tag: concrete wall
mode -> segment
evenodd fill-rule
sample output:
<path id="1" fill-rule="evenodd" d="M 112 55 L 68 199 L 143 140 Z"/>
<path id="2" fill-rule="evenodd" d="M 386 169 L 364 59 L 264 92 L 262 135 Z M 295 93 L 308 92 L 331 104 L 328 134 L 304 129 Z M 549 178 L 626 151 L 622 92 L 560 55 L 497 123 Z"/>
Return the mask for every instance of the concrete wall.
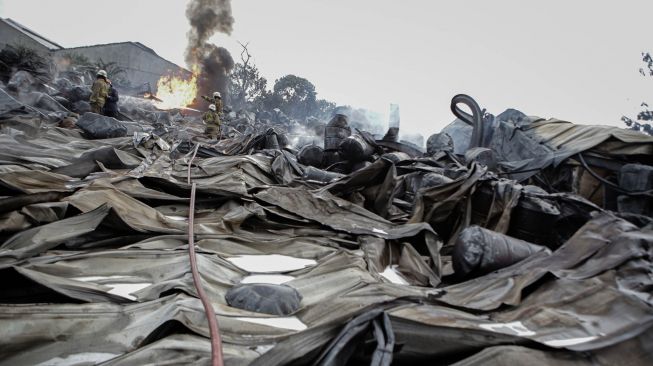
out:
<path id="1" fill-rule="evenodd" d="M 7 44 L 14 45 L 22 45 L 30 48 L 41 54 L 46 55 L 50 53 L 49 49 L 40 43 L 36 41 L 30 37 L 19 31 L 10 25 L 0 20 L 0 49 L 3 49 Z"/>
<path id="2" fill-rule="evenodd" d="M 117 63 L 120 67 L 126 71 L 126 77 L 134 87 L 146 83 L 150 84 L 153 92 L 156 92 L 155 88 L 158 80 L 161 76 L 169 74 L 175 74 L 190 75 L 187 71 L 133 43 L 132 42 L 74 48 L 56 51 L 57 55 L 62 55 L 74 53 L 83 55 L 93 62 L 101 60 L 106 63 L 111 62 Z M 113 77 L 109 74 L 109 78 Z"/>

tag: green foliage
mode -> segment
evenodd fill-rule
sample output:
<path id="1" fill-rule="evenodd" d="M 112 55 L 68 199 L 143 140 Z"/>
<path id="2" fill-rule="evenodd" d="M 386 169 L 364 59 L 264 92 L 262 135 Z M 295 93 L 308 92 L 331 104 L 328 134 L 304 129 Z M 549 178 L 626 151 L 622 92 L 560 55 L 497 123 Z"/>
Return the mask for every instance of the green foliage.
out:
<path id="1" fill-rule="evenodd" d="M 127 74 L 125 69 L 115 62 L 106 62 L 99 58 L 93 65 L 93 78 L 95 78 L 95 73 L 99 70 L 104 70 L 108 73 L 108 78 L 116 85 L 127 86 L 131 85 L 126 76 Z"/>
<path id="2" fill-rule="evenodd" d="M 621 119 L 629 129 L 642 132 L 653 136 L 653 126 L 647 122 L 653 121 L 653 111 L 649 110 L 649 107 L 647 103 L 641 103 L 641 105 L 644 109 L 638 113 L 635 119 L 623 115 Z M 647 52 L 642 54 L 642 60 L 646 66 L 639 69 L 640 74 L 645 77 L 649 76 L 653 76 L 653 57 Z"/>
<path id="3" fill-rule="evenodd" d="M 236 63 L 231 73 L 229 88 L 230 92 L 231 104 L 237 109 L 241 109 L 250 106 L 256 106 L 266 97 L 267 91 L 267 79 L 261 76 L 258 69 L 255 65 L 247 63 Z"/>
<path id="4" fill-rule="evenodd" d="M 328 101 L 324 99 L 319 99 L 316 103 L 316 109 L 313 114 L 316 118 L 317 117 L 321 119 L 326 119 L 330 118 L 336 108 L 336 104 L 332 102 Z"/>
<path id="5" fill-rule="evenodd" d="M 230 104 L 236 109 L 242 109 L 259 110 L 264 109 L 271 110 L 278 108 L 290 117 L 301 120 L 313 116 L 324 119 L 329 117 L 335 108 L 335 104 L 323 99 L 318 100 L 315 86 L 307 79 L 294 75 L 287 75 L 275 81 L 272 92 L 267 90 L 267 79 L 260 75 L 258 68 L 252 61 L 252 56 L 249 52 L 248 45 L 240 43 L 242 47 L 241 62 L 237 63 L 230 74 L 229 89 Z"/>
<path id="6" fill-rule="evenodd" d="M 307 79 L 290 74 L 283 77 L 277 80 L 276 81 L 273 89 L 275 94 L 279 95 L 285 103 L 302 103 L 316 100 L 315 86 L 309 81 Z"/>
<path id="7" fill-rule="evenodd" d="M 95 62 L 94 67 L 97 69 L 102 69 L 108 72 L 109 78 L 115 79 L 126 76 L 126 70 L 120 66 L 115 62 L 104 62 L 101 58 Z"/>
<path id="8" fill-rule="evenodd" d="M 646 65 L 646 69 L 642 68 L 639 69 L 640 74 L 644 76 L 653 76 L 653 59 L 649 52 L 645 52 L 647 53 L 642 53 L 642 60 Z"/>
<path id="9" fill-rule="evenodd" d="M 273 97 L 268 100 L 275 104 L 288 116 L 298 119 L 303 119 L 313 114 L 317 109 L 317 104 L 315 87 L 311 82 L 304 78 L 290 74 L 276 80 L 273 89 Z"/>
<path id="10" fill-rule="evenodd" d="M 95 80 L 98 69 L 107 71 L 108 77 L 115 85 L 119 85 L 125 87 L 129 87 L 131 83 L 128 79 L 126 70 L 117 63 L 115 62 L 105 62 L 102 58 L 94 61 L 84 55 L 79 53 L 72 52 L 63 54 L 59 59 L 58 64 L 64 70 L 81 72 L 85 76 L 86 80 Z"/>
<path id="11" fill-rule="evenodd" d="M 648 104 L 642 102 L 641 106 L 645 109 L 638 113 L 636 120 L 630 118 L 625 116 L 622 116 L 621 120 L 627 125 L 629 129 L 646 133 L 653 136 L 653 127 L 650 123 L 646 123 L 643 121 L 653 121 L 653 111 L 649 110 Z"/>
<path id="12" fill-rule="evenodd" d="M 95 80 L 98 69 L 107 71 L 108 77 L 114 85 L 129 86 L 130 82 L 127 78 L 127 74 L 125 69 L 115 62 L 106 62 L 100 58 L 94 62 L 84 55 L 73 53 L 64 55 L 63 60 L 67 65 L 66 69 L 73 70 L 83 73 L 88 80 Z"/>
<path id="13" fill-rule="evenodd" d="M 317 99 L 317 95 L 314 84 L 304 78 L 290 74 L 276 80 L 272 92 L 265 96 L 263 105 L 268 109 L 278 108 L 290 117 L 300 120 L 305 120 L 307 117 L 312 116 L 322 119 L 326 119 L 330 117 L 336 107 L 335 103 L 322 99 Z"/>
<path id="14" fill-rule="evenodd" d="M 0 51 L 0 78 L 3 82 L 7 82 L 16 71 L 23 70 L 28 72 L 41 81 L 46 82 L 51 79 L 51 63 L 48 59 L 29 47 L 21 45 L 7 45 L 4 49 Z"/>

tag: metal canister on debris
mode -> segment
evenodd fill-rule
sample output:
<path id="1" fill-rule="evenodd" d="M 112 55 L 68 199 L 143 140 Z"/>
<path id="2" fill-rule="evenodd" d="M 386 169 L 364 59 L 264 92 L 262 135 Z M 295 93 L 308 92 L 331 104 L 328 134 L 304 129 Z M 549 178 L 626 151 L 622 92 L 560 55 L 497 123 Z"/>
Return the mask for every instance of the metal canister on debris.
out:
<path id="1" fill-rule="evenodd" d="M 277 137 L 277 135 L 273 133 L 274 134 L 270 134 L 266 135 L 266 139 L 265 146 L 266 149 L 279 149 L 279 143 Z"/>
<path id="2" fill-rule="evenodd" d="M 357 134 L 356 134 L 343 138 L 339 146 L 339 150 L 342 156 L 347 160 L 351 162 L 358 162 L 363 161 L 369 159 L 373 155 L 374 151 L 373 147 L 368 144 L 363 137 Z"/>
<path id="3" fill-rule="evenodd" d="M 302 147 L 298 154 L 298 160 L 301 164 L 310 166 L 319 167 L 321 166 L 324 158 L 324 152 L 322 148 L 313 144 Z"/>
<path id="4" fill-rule="evenodd" d="M 458 237 L 454 246 L 452 256 L 453 267 L 457 276 L 462 277 L 476 277 L 514 264 L 538 252 L 550 252 L 547 248 L 499 233 L 477 226 L 470 226 L 462 231 Z"/>
<path id="5" fill-rule="evenodd" d="M 325 184 L 330 183 L 344 176 L 343 174 L 323 170 L 309 166 L 305 170 L 302 178 L 307 181 L 319 182 Z"/>
<path id="6" fill-rule="evenodd" d="M 341 155 L 338 151 L 330 150 L 325 150 L 324 152 L 322 165 L 326 167 L 329 167 L 335 164 L 337 164 L 343 161 L 343 159 Z"/>
<path id="7" fill-rule="evenodd" d="M 387 153 L 382 155 L 382 159 L 383 158 L 392 162 L 396 164 L 402 161 L 411 159 L 411 157 L 407 154 L 403 152 L 394 152 L 390 153 Z"/>
<path id="8" fill-rule="evenodd" d="M 427 141 L 427 153 L 430 157 L 434 155 L 440 151 L 445 151 L 454 152 L 454 143 L 452 138 L 449 134 L 445 133 L 437 133 L 430 136 Z"/>
<path id="9" fill-rule="evenodd" d="M 348 124 L 348 119 L 346 115 L 342 114 L 336 114 L 330 121 L 327 125 L 325 129 L 325 142 L 324 146 L 326 151 L 337 151 L 342 140 L 347 137 L 351 135 L 351 130 Z"/>

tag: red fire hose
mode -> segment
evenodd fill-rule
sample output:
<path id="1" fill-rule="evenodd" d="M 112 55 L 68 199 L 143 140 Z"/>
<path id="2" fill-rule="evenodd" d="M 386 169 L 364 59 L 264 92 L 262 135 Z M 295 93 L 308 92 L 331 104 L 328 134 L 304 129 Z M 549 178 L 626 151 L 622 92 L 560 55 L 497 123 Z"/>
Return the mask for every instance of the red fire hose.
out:
<path id="1" fill-rule="evenodd" d="M 191 189 L 190 204 L 188 223 L 188 248 L 193 280 L 196 290 L 203 305 L 209 325 L 211 344 L 211 357 L 213 366 L 223 366 L 222 342 L 215 312 L 202 286 L 197 265 L 197 260 L 194 245 L 194 215 L 195 203 L 196 183 L 192 183 Z M 196 147 L 193 155 L 188 163 L 188 182 L 190 185 L 191 167 L 192 163 L 197 153 L 199 147 L 199 143 Z"/>

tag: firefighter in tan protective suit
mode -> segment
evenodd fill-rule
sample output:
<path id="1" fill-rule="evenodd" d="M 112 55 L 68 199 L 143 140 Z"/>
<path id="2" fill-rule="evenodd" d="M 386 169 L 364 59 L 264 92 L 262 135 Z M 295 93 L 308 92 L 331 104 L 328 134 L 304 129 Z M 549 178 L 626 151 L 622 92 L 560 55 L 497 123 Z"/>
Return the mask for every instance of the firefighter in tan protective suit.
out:
<path id="1" fill-rule="evenodd" d="M 105 104 L 107 97 L 109 93 L 109 85 L 107 79 L 107 72 L 104 70 L 100 70 L 96 73 L 97 77 L 91 88 L 92 92 L 89 101 L 91 108 L 91 112 L 98 114 L 102 114 L 103 108 Z"/>
<path id="2" fill-rule="evenodd" d="M 205 133 L 209 138 L 214 139 L 218 139 L 219 135 L 221 138 L 221 123 L 219 115 L 216 110 L 216 105 L 211 104 L 208 111 L 204 114 L 202 118 L 206 125 Z"/>
<path id="3" fill-rule="evenodd" d="M 208 96 L 202 96 L 203 99 L 210 103 L 214 104 L 216 108 L 216 112 L 219 114 L 223 114 L 223 105 L 220 92 L 214 92 L 213 94 L 213 98 L 209 98 Z"/>

